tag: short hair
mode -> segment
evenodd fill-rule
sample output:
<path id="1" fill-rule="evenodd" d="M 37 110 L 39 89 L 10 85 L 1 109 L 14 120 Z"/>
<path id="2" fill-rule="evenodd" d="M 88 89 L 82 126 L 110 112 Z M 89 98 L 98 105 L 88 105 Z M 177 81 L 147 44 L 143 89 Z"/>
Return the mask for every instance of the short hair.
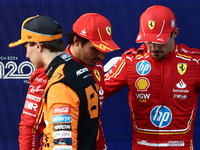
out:
<path id="1" fill-rule="evenodd" d="M 73 42 L 74 36 L 78 36 L 76 37 L 80 40 L 82 48 L 88 41 L 89 43 L 89 40 L 84 38 L 83 38 L 77 34 L 72 30 L 66 34 L 67 36 L 68 41 L 67 44 L 74 44 L 74 40 Z"/>
<path id="2" fill-rule="evenodd" d="M 172 39 L 172 37 L 174 30 L 178 27 L 174 27 L 176 28 L 171 32 L 170 36 Z"/>

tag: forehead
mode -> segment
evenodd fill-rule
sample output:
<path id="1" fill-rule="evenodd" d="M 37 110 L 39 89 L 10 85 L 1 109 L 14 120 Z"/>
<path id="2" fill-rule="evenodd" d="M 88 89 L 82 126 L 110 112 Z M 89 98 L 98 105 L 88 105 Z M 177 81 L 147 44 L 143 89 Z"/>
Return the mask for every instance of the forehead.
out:
<path id="1" fill-rule="evenodd" d="M 87 48 L 95 50 L 98 50 L 89 40 L 85 45 Z"/>
<path id="2" fill-rule="evenodd" d="M 29 42 L 27 42 L 23 44 L 24 48 L 26 48 L 26 49 L 31 46 Z"/>

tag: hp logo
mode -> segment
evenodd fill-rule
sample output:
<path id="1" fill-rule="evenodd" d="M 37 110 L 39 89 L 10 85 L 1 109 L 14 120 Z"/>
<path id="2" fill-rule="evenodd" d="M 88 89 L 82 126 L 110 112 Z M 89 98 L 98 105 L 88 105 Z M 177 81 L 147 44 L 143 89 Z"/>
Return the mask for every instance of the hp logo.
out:
<path id="1" fill-rule="evenodd" d="M 169 108 L 165 106 L 157 106 L 153 108 L 150 114 L 150 119 L 154 126 L 162 128 L 167 127 L 170 123 L 172 119 L 172 114 Z"/>
<path id="2" fill-rule="evenodd" d="M 151 68 L 151 66 L 149 62 L 145 60 L 138 62 L 136 66 L 136 70 L 138 74 L 142 75 L 146 75 L 150 72 Z"/>

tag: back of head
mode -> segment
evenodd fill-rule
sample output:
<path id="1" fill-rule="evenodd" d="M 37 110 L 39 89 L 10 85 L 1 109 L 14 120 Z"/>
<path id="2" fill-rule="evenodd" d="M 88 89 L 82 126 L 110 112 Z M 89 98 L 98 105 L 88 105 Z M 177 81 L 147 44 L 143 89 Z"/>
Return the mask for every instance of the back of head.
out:
<path id="1" fill-rule="evenodd" d="M 34 41 L 42 42 L 46 42 L 62 39 L 62 29 L 60 25 L 53 19 L 47 16 L 41 16 L 37 15 L 26 19 L 22 24 L 21 31 L 21 39 L 15 42 L 9 44 L 9 47 L 14 47 L 23 44 L 27 42 L 36 42 Z M 64 42 L 63 43 L 64 45 Z"/>
<path id="2" fill-rule="evenodd" d="M 169 38 L 171 33 L 176 27 L 176 20 L 173 12 L 167 7 L 159 5 L 155 5 L 148 8 L 143 13 L 140 18 L 140 30 L 136 39 L 136 43 L 145 42 L 149 42 L 162 44 L 166 43 Z"/>

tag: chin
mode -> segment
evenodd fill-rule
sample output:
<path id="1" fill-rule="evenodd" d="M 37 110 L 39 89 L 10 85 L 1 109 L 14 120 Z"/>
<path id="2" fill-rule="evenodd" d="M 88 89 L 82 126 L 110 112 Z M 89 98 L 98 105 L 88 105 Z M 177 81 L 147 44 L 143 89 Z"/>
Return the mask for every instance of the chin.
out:
<path id="1" fill-rule="evenodd" d="M 89 66 L 93 67 L 97 65 L 97 63 L 92 63 L 88 64 Z"/>

